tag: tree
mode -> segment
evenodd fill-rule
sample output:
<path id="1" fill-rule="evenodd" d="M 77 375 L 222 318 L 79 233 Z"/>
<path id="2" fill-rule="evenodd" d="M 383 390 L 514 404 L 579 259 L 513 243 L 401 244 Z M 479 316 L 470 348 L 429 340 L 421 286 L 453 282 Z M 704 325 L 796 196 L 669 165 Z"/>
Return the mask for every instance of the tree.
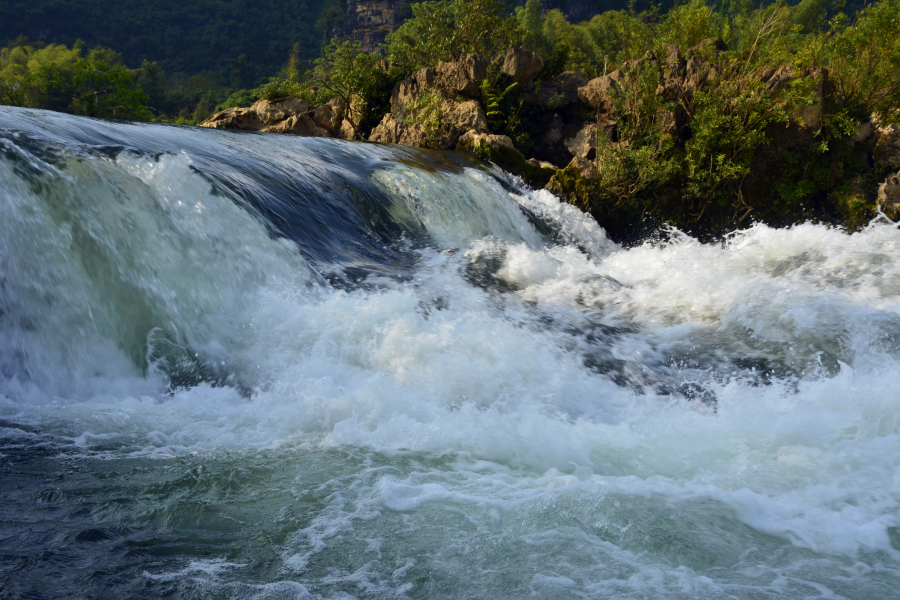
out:
<path id="1" fill-rule="evenodd" d="M 507 14 L 504 3 L 500 0 L 446 0 L 437 2 L 424 2 L 411 5 L 412 17 L 387 37 L 387 55 L 393 67 L 407 73 L 445 61 L 455 61 L 468 54 L 475 52 L 487 57 L 492 57 L 504 51 L 511 45 L 522 41 L 522 33 L 514 16 Z"/>
<path id="2" fill-rule="evenodd" d="M 248 63 L 246 55 L 242 54 L 235 59 L 229 60 L 229 65 L 231 70 L 229 76 L 229 81 L 234 89 L 245 89 L 251 86 L 253 82 L 253 67 Z"/>
<path id="3" fill-rule="evenodd" d="M 391 76 L 382 56 L 364 53 L 358 41 L 341 41 L 334 39 L 323 51 L 323 57 L 316 60 L 314 68 L 306 73 L 301 88 L 301 97 L 312 103 L 322 104 L 334 98 L 340 98 L 346 104 L 345 117 L 352 127 L 357 138 L 364 139 L 361 128 L 374 115 L 376 107 L 386 113 L 386 104 L 396 78 Z"/>

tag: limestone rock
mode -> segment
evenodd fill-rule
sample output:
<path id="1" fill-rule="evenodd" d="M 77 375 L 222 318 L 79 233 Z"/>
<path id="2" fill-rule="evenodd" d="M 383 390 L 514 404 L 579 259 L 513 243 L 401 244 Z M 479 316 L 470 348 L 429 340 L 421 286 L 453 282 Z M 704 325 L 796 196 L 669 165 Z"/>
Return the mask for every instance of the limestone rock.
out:
<path id="1" fill-rule="evenodd" d="M 268 100 L 261 100 L 257 102 L 251 107 L 257 114 L 262 122 L 269 125 L 279 122 L 302 113 L 308 113 L 312 108 L 305 102 L 298 99 L 289 97 L 270 101 Z"/>
<path id="2" fill-rule="evenodd" d="M 865 143 L 871 141 L 876 132 L 875 125 L 870 121 L 867 122 L 863 123 L 858 126 L 855 134 L 851 136 L 851 140 L 855 143 Z"/>
<path id="3" fill-rule="evenodd" d="M 558 167 L 551 163 L 546 161 L 541 161 L 535 158 L 531 158 L 526 161 L 531 164 L 540 168 L 546 168 L 551 169 L 558 170 Z"/>
<path id="4" fill-rule="evenodd" d="M 660 82 L 657 88 L 657 94 L 663 98 L 666 102 L 674 102 L 680 99 L 684 92 L 683 82 L 685 75 L 686 62 L 682 57 L 679 47 L 674 44 L 670 44 L 665 47 L 666 53 L 666 57 L 661 65 Z"/>
<path id="5" fill-rule="evenodd" d="M 320 137 L 330 137 L 329 132 L 318 126 L 312 118 L 307 114 L 291 116 L 272 125 L 265 127 L 261 131 L 269 133 L 289 133 L 303 136 Z"/>
<path id="6" fill-rule="evenodd" d="M 900 172 L 887 178 L 886 181 L 879 186 L 877 196 L 877 202 L 883 212 L 890 218 L 896 220 L 900 214 Z"/>
<path id="7" fill-rule="evenodd" d="M 346 104 L 341 98 L 334 98 L 326 104 L 316 108 L 312 112 L 312 119 L 318 127 L 326 130 L 329 134 L 337 137 L 340 133 L 341 127 L 344 121 L 344 115 L 346 108 Z"/>
<path id="8" fill-rule="evenodd" d="M 250 108 L 234 108 L 225 110 L 215 114 L 200 123 L 199 126 L 204 127 L 220 129 L 229 129 L 259 131 L 265 126 L 251 106 Z"/>
<path id="9" fill-rule="evenodd" d="M 469 100 L 461 103 L 445 100 L 442 105 L 442 118 L 444 124 L 456 129 L 464 130 L 475 129 L 483 129 L 487 127 L 487 121 L 485 113 L 480 103 L 474 100 Z"/>
<path id="10" fill-rule="evenodd" d="M 544 67 L 544 62 L 541 55 L 521 46 L 511 46 L 507 51 L 502 64 L 502 71 L 508 75 L 524 89 L 529 89 L 533 84 L 533 80 Z"/>
<path id="11" fill-rule="evenodd" d="M 598 176 L 599 172 L 593 160 L 590 160 L 584 157 L 579 156 L 575 156 L 566 169 L 574 169 L 582 177 L 587 180 L 593 180 Z"/>
<path id="12" fill-rule="evenodd" d="M 575 136 L 569 139 L 564 142 L 566 147 L 574 157 L 592 160 L 596 155 L 597 137 L 598 127 L 596 122 L 589 122 L 584 124 Z"/>
<path id="13" fill-rule="evenodd" d="M 470 130 L 460 137 L 456 147 L 458 151 L 468 152 L 484 160 L 491 161 L 507 171 L 519 175 L 527 182 L 538 187 L 545 185 L 556 171 L 552 166 L 543 166 L 539 160 L 537 164 L 526 160 L 520 151 L 516 149 L 511 139 L 507 136 L 485 133 L 474 130 Z"/>
<path id="14" fill-rule="evenodd" d="M 579 99 L 586 105 L 600 112 L 607 112 L 612 105 L 612 101 L 614 96 L 619 90 L 618 78 L 621 77 L 620 72 L 617 71 L 612 74 L 607 75 L 593 79 L 577 90 Z"/>
<path id="15" fill-rule="evenodd" d="M 874 154 L 875 168 L 879 170 L 896 170 L 900 169 L 900 125 L 892 124 L 878 129 L 878 140 L 876 143 L 873 154 Z"/>
<path id="16" fill-rule="evenodd" d="M 479 94 L 481 81 L 487 76 L 488 61 L 477 54 L 471 54 L 457 62 L 442 62 L 435 68 L 427 68 L 416 72 L 396 84 L 391 94 L 391 111 L 368 136 L 371 141 L 445 149 L 453 148 L 462 134 L 470 129 L 483 130 L 487 128 L 487 120 L 484 110 L 477 100 L 463 98 Z"/>
<path id="17" fill-rule="evenodd" d="M 381 122 L 372 130 L 369 137 L 369 141 L 385 143 L 396 143 L 400 136 L 400 126 L 397 122 L 392 113 L 386 113 Z"/>
<path id="18" fill-rule="evenodd" d="M 456 62 L 440 62 L 435 69 L 436 81 L 437 86 L 452 96 L 459 95 L 470 97 L 474 97 L 480 93 L 480 82 L 487 77 L 488 60 L 478 54 L 473 53 Z"/>
<path id="19" fill-rule="evenodd" d="M 320 107 L 312 107 L 304 101 L 294 98 L 283 98 L 274 100 L 261 100 L 248 108 L 234 108 L 219 112 L 202 122 L 199 126 L 221 129 L 232 129 L 273 133 L 288 133 L 305 136 L 330 137 L 339 135 L 344 118 L 345 104 L 341 99 L 335 99 Z"/>

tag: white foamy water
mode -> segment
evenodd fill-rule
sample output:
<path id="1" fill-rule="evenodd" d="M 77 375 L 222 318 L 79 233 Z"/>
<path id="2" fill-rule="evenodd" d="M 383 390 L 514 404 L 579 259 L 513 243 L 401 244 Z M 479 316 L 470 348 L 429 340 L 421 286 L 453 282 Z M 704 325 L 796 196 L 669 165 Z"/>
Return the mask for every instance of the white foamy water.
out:
<path id="1" fill-rule="evenodd" d="M 192 556 L 175 565 L 147 566 L 140 577 L 188 596 L 335 598 L 363 597 L 606 598 L 889 598 L 900 581 L 900 265 L 900 231 L 880 223 L 854 235 L 812 224 L 779 230 L 759 225 L 712 246 L 671 231 L 670 240 L 621 249 L 582 213 L 545 193 L 507 192 L 479 171 L 437 175 L 403 166 L 375 170 L 375 185 L 393 198 L 393 218 L 430 235 L 409 279 L 369 274 L 363 286 L 341 290 L 326 286 L 291 243 L 267 231 L 264 219 L 193 171 L 187 154 L 149 158 L 123 152 L 117 158 L 40 166 L 50 183 L 41 188 L 0 160 L 0 267 L 2 275 L 2 440 L 15 445 L 42 432 L 77 449 L 76 455 L 151 465 L 188 459 L 246 482 L 213 502 L 249 540 L 268 535 L 271 568 L 263 576 L 253 555 Z M 185 387 L 168 388 L 166 367 L 194 356 L 206 377 Z M 556 243 L 542 237 L 518 207 L 554 229 Z M 254 473 L 256 457 L 267 457 L 266 475 Z M 285 489 L 285 500 L 263 502 L 274 489 Z"/>

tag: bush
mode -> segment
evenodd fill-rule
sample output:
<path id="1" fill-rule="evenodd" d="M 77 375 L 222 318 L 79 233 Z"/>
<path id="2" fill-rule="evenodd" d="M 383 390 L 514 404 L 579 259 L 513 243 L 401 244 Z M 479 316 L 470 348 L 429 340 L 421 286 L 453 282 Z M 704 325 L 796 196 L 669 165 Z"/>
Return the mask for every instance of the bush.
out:
<path id="1" fill-rule="evenodd" d="M 831 77 L 835 84 L 838 98 L 846 106 L 853 116 L 864 119 L 871 113 L 877 113 L 883 121 L 897 122 L 900 117 L 900 28 L 900 0 L 883 0 L 868 7 L 861 12 L 852 26 L 845 26 L 846 21 L 840 18 L 833 21 L 835 33 L 826 50 L 830 55 Z"/>

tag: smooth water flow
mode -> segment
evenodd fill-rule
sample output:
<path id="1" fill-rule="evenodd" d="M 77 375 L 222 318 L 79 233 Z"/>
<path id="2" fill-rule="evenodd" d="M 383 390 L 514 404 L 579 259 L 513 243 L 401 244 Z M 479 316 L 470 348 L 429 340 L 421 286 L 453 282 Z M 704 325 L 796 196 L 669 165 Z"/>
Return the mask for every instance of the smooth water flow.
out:
<path id="1" fill-rule="evenodd" d="M 853 235 L 809 223 L 782 231 L 759 226 L 706 246 L 674 230 L 634 248 L 620 248 L 581 211 L 462 156 L 332 140 L 109 122 L 4 107 L 0 113 L 0 598 L 860 598 L 894 598 L 900 581 L 900 230 L 884 221 Z"/>

